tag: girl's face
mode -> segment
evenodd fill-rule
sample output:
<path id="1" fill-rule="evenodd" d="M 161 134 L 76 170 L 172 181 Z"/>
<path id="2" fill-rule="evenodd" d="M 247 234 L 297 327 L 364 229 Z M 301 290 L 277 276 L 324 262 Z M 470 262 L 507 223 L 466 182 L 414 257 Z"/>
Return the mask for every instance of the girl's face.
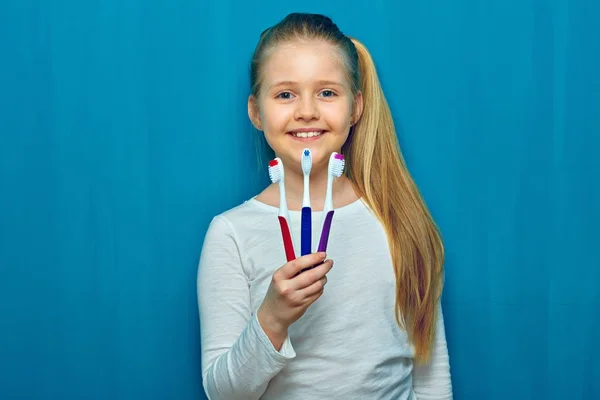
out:
<path id="1" fill-rule="evenodd" d="M 256 127 L 263 132 L 269 145 L 286 166 L 296 171 L 300 170 L 301 155 L 304 148 L 310 148 L 313 158 L 313 169 L 327 168 L 329 157 L 332 152 L 340 152 L 342 146 L 347 140 L 352 123 L 356 121 L 362 110 L 362 95 L 353 96 L 340 53 L 335 47 L 325 41 L 299 41 L 278 45 L 265 60 L 262 69 L 262 83 L 259 98 L 249 100 L 249 115 Z"/>

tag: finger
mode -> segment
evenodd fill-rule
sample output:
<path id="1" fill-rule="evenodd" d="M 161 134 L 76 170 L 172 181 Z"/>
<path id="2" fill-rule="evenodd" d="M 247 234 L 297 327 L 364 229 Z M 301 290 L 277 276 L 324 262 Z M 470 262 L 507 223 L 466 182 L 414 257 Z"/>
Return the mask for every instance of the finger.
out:
<path id="1" fill-rule="evenodd" d="M 310 285 L 298 291 L 298 294 L 300 298 L 307 299 L 314 295 L 315 294 L 322 292 L 327 281 L 327 277 L 323 275 L 323 277 Z"/>
<path id="2" fill-rule="evenodd" d="M 333 260 L 326 260 L 326 261 L 309 270 L 303 272 L 299 274 L 290 281 L 291 287 L 297 290 L 303 289 L 308 287 L 323 278 L 331 269 L 333 265 Z"/>
<path id="3" fill-rule="evenodd" d="M 324 291 L 322 287 L 320 290 L 313 294 L 305 298 L 304 301 L 303 306 L 306 307 L 310 306 L 313 303 L 319 298 L 321 297 Z"/>
<path id="4" fill-rule="evenodd" d="M 284 293 L 280 293 L 284 300 L 289 306 L 294 307 L 302 307 L 306 305 L 306 302 L 313 298 L 318 293 L 322 292 L 327 280 L 326 276 L 321 278 L 312 284 L 300 290 L 295 290 L 288 286 L 288 290 Z"/>
<path id="5" fill-rule="evenodd" d="M 314 292 L 323 287 L 326 282 L 325 274 L 330 270 L 333 263 L 333 260 L 327 260 L 309 273 L 304 273 L 290 280 L 283 280 L 272 282 L 272 284 L 278 296 L 282 297 L 291 306 L 300 306 L 304 304 L 305 297 L 312 295 Z M 314 287 L 309 290 L 301 291 L 314 284 Z"/>
<path id="6" fill-rule="evenodd" d="M 280 271 L 284 279 L 289 279 L 294 277 L 299 272 L 304 269 L 322 263 L 325 259 L 326 255 L 323 251 L 318 253 L 312 253 L 298 258 L 285 264 L 279 271 Z"/>

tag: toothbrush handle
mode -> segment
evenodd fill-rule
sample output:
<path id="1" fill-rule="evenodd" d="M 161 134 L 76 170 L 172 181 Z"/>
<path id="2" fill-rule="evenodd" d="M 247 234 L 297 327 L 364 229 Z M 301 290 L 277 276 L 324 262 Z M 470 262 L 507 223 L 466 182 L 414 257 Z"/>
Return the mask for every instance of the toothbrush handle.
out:
<path id="1" fill-rule="evenodd" d="M 278 216 L 279 221 L 283 240 L 286 257 L 287 261 L 290 262 L 296 258 L 291 237 L 289 226 L 286 219 L 282 216 Z"/>
<path id="2" fill-rule="evenodd" d="M 312 228 L 312 224 L 311 217 L 312 216 L 310 207 L 303 207 L 301 217 L 301 256 L 306 255 L 311 253 L 312 241 L 311 232 Z"/>
<path id="3" fill-rule="evenodd" d="M 334 210 L 330 210 L 327 214 L 325 218 L 318 247 L 317 252 L 322 252 L 326 251 L 327 247 L 330 230 L 334 213 Z"/>

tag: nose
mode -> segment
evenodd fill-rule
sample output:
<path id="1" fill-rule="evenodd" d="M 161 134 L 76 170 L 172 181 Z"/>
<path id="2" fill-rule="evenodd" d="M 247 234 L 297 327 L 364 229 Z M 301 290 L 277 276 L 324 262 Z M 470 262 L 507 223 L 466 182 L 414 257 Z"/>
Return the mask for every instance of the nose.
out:
<path id="1" fill-rule="evenodd" d="M 312 96 L 304 96 L 297 102 L 297 106 L 295 110 L 294 116 L 295 120 L 302 120 L 309 121 L 320 118 L 318 106 L 315 100 Z"/>

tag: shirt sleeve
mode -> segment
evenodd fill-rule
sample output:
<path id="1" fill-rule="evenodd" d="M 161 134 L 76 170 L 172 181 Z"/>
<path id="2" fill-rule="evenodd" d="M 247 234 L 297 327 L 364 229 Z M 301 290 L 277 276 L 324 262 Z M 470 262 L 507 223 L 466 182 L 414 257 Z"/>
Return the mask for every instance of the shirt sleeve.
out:
<path id="1" fill-rule="evenodd" d="M 296 355 L 287 336 L 280 351 L 276 350 L 261 327 L 256 316 L 251 310 L 249 281 L 243 269 L 241 251 L 234 230 L 224 218 L 217 216 L 210 223 L 203 246 L 199 263 L 197 279 L 197 291 L 200 321 L 203 385 L 209 400 L 230 399 L 258 399 L 264 392 L 270 380 Z"/>
<path id="2" fill-rule="evenodd" d="M 416 365 L 412 372 L 413 384 L 413 388 L 417 400 L 452 400 L 453 398 L 449 359 L 442 308 L 440 303 L 438 310 L 438 318 L 436 326 L 436 333 L 434 345 L 431 356 L 428 363 Z"/>

